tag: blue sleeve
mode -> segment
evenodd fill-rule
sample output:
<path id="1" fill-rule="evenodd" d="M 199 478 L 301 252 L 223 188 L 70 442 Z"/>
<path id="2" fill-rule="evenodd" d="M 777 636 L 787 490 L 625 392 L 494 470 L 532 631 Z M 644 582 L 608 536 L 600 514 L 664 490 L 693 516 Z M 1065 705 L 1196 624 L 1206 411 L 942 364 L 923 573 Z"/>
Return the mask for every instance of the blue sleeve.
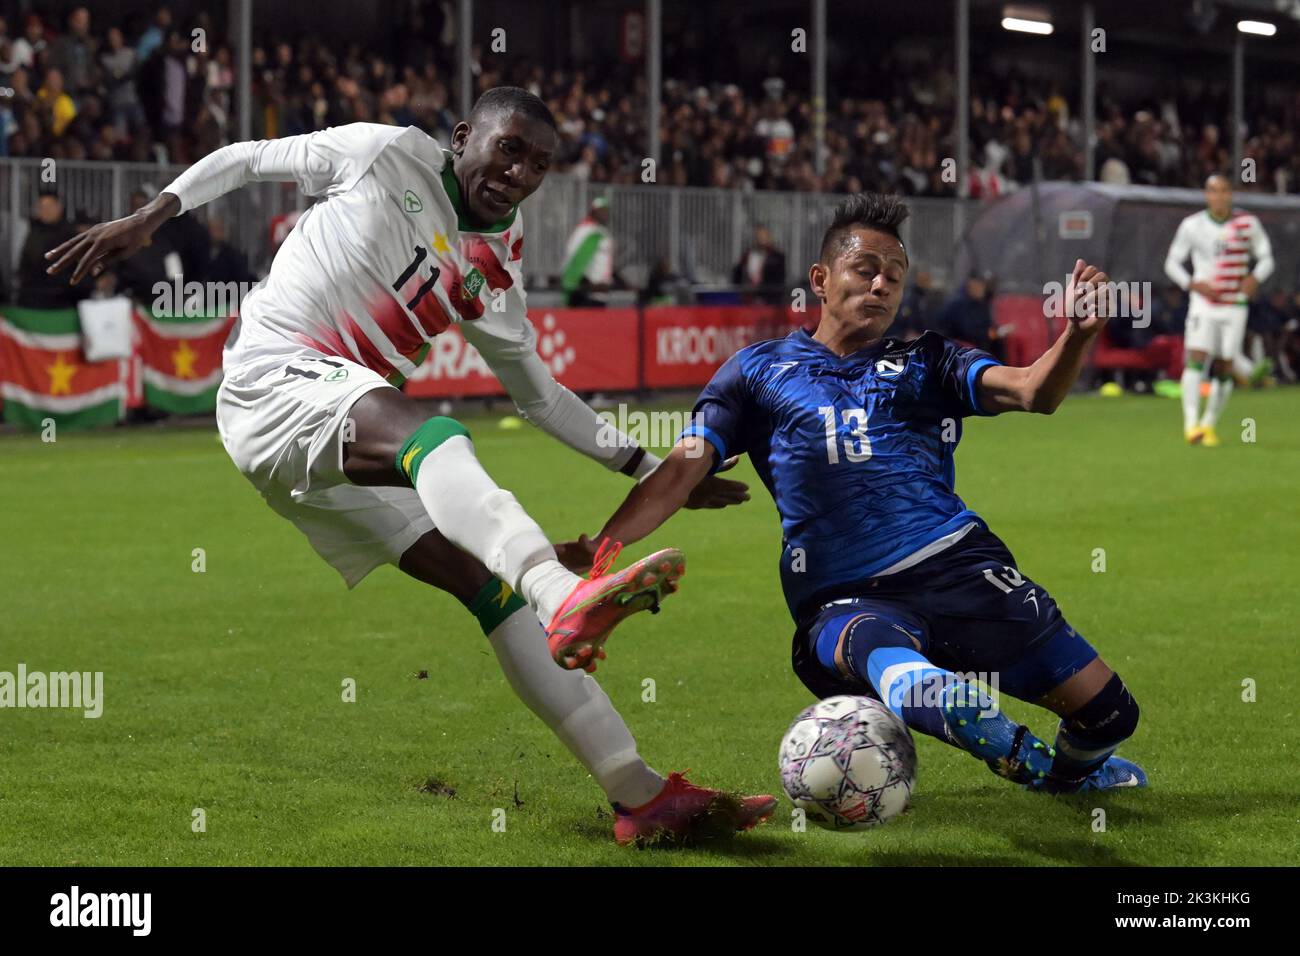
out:
<path id="1" fill-rule="evenodd" d="M 934 377 L 942 398 L 942 404 L 947 412 L 963 417 L 971 415 L 992 415 L 997 413 L 984 410 L 978 400 L 977 385 L 981 374 L 989 367 L 1000 364 L 993 356 L 983 350 L 963 346 L 944 338 L 936 358 Z"/>
<path id="2" fill-rule="evenodd" d="M 698 398 L 687 425 L 678 437 L 678 441 L 685 437 L 698 436 L 709 442 L 715 450 L 715 461 L 710 473 L 715 471 L 727 457 L 747 451 L 744 440 L 746 417 L 749 403 L 747 386 L 741 369 L 740 355 L 736 354 L 720 367 Z"/>

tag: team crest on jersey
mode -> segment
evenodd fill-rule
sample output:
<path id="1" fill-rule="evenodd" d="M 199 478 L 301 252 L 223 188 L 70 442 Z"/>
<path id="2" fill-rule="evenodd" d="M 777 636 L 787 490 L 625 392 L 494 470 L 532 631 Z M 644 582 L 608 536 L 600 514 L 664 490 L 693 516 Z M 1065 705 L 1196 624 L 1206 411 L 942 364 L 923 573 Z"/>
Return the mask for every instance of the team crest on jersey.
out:
<path id="1" fill-rule="evenodd" d="M 899 376 L 905 370 L 908 360 L 908 353 L 896 353 L 894 354 L 887 354 L 878 359 L 875 366 L 877 374 L 885 378 L 891 378 Z"/>
<path id="2" fill-rule="evenodd" d="M 403 202 L 405 211 L 412 214 L 421 212 L 423 208 L 422 200 L 412 191 L 408 189 L 405 193 Z"/>
<path id="3" fill-rule="evenodd" d="M 476 298 L 479 294 L 485 282 L 485 278 L 482 272 L 477 268 L 473 268 L 464 278 L 463 288 L 465 297 L 468 299 Z"/>

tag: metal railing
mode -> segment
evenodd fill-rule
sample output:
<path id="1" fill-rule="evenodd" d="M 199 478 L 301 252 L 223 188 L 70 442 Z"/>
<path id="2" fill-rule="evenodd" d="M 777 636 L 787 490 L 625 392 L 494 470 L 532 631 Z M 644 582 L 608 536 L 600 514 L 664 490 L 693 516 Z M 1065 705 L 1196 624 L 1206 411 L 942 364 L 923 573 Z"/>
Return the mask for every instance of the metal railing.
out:
<path id="1" fill-rule="evenodd" d="M 544 287 L 562 272 L 565 240 L 598 194 L 610 198 L 617 267 L 630 284 L 640 286 L 658 261 L 666 258 L 673 272 L 693 284 L 726 285 L 758 225 L 770 228 L 776 245 L 786 253 L 787 280 L 792 286 L 803 283 L 840 196 L 830 194 L 592 183 L 573 175 L 553 173 L 524 205 L 526 279 L 531 287 Z M 69 218 L 85 215 L 98 221 L 127 214 L 131 192 L 147 184 L 161 190 L 185 167 L 150 164 L 59 160 L 50 168 L 40 159 L 0 159 L 0 271 L 12 290 L 16 265 L 36 198 L 44 188 L 59 192 Z M 247 254 L 254 271 L 264 272 L 269 261 L 271 219 L 308 204 L 292 183 L 253 183 L 198 210 L 199 217 L 220 216 L 226 223 L 230 241 Z M 912 214 L 903 231 L 912 263 L 928 267 L 937 286 L 949 287 L 957 243 L 974 214 L 956 199 L 911 199 Z"/>

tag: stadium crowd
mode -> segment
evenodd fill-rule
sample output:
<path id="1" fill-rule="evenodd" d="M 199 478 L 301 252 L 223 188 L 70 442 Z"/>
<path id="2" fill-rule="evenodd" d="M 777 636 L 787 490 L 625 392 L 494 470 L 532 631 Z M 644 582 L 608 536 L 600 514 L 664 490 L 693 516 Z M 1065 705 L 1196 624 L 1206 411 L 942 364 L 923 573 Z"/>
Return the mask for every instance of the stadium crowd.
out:
<path id="1" fill-rule="evenodd" d="M 873 91 L 871 98 L 833 98 L 828 113 L 826 171 L 815 171 L 812 118 L 806 93 L 788 87 L 774 59 L 747 84 L 708 81 L 697 64 L 663 82 L 661 183 L 722 188 L 851 192 L 867 189 L 915 195 L 953 195 L 958 187 L 942 161 L 952 154 L 954 81 L 941 54 L 927 61 L 855 58 L 836 80 L 842 88 Z M 189 163 L 235 138 L 233 53 L 207 16 L 180 25 L 164 5 L 147 21 L 105 24 L 78 6 L 60 24 L 31 13 L 16 32 L 0 17 L 0 155 Z M 418 126 L 445 141 L 456 121 L 451 104 L 454 31 L 442 4 L 442 21 L 404 33 L 395 61 L 351 43 L 341 48 L 313 35 L 253 48 L 253 136 L 269 139 L 356 121 Z M 564 143 L 557 168 L 595 182 L 639 182 L 646 143 L 644 71 L 632 64 L 549 70 L 518 57 L 486 56 L 477 46 L 471 52 L 477 89 L 510 83 L 528 88 L 549 102 Z M 1083 172 L 1080 123 L 1064 92 L 1017 74 L 978 70 L 972 78 L 970 190 L 974 196 L 992 196 L 1034 179 L 1078 179 Z M 1222 101 L 1158 96 L 1152 102 L 1121 104 L 1101 89 L 1096 166 L 1103 182 L 1195 186 L 1228 164 L 1228 146 L 1221 134 Z M 912 336 L 929 327 L 999 352 L 999 331 L 991 321 L 992 277 L 970 277 L 948 297 L 933 289 L 921 270 L 908 293 L 895 334 Z M 1257 161 L 1256 189 L 1300 193 L 1300 153 L 1294 149 L 1300 124 L 1299 91 L 1290 103 L 1253 118 L 1246 149 Z M 224 224 L 215 222 L 213 235 L 165 236 L 139 276 L 103 276 L 106 285 L 148 287 L 169 243 L 187 254 L 187 275 L 214 269 L 243 277 L 249 267 L 225 241 Z M 1286 379 L 1300 371 L 1300 294 L 1274 288 L 1252 306 L 1251 327 L 1265 338 Z M 72 229 L 50 197 L 39 202 L 17 276 L 25 298 L 84 296 L 92 290 L 52 289 L 38 273 L 47 232 Z M 778 255 L 769 238 L 746 253 L 735 269 L 738 286 L 756 285 L 752 298 L 765 299 Z M 1160 293 L 1152 333 L 1179 332 L 1186 305 L 1173 287 Z M 669 276 L 654 272 L 650 286 L 669 284 Z M 1115 341 L 1117 346 L 1140 348 L 1144 341 Z"/>
<path id="2" fill-rule="evenodd" d="M 940 52 L 933 59 L 855 58 L 831 89 L 871 90 L 871 97 L 833 97 L 828 111 L 826 169 L 815 171 L 813 119 L 805 91 L 789 88 L 774 61 L 747 83 L 710 81 L 693 65 L 688 82 L 666 73 L 662 99 L 663 165 L 657 181 L 677 185 L 846 192 L 868 189 L 915 195 L 954 195 L 958 185 L 942 159 L 953 155 L 953 75 Z M 0 21 L 0 155 L 189 162 L 232 140 L 234 71 L 231 47 L 203 14 L 194 23 L 178 24 L 164 6 L 148 22 L 107 23 L 78 6 L 60 23 L 31 13 L 20 25 Z M 351 44 L 332 45 L 312 35 L 253 48 L 254 135 L 259 138 L 289 135 L 359 120 L 414 125 L 445 138 L 456 120 L 450 107 L 453 34 L 443 5 L 443 21 L 424 31 L 406 31 L 394 60 Z M 548 101 L 560 124 L 564 146 L 558 168 L 600 182 L 638 182 L 645 151 L 644 71 L 631 65 L 549 70 L 516 56 L 487 56 L 475 46 L 472 65 L 478 89 L 509 82 L 527 87 Z M 1037 177 L 1077 180 L 1084 168 L 1078 112 L 1061 89 L 1019 75 L 978 69 L 972 79 L 970 189 L 977 196 L 996 194 Z M 1095 164 L 1102 181 L 1191 186 L 1228 165 L 1224 100 L 1156 92 L 1147 102 L 1121 103 L 1100 88 Z M 1246 150 L 1257 162 L 1256 189 L 1300 193 L 1300 96 L 1252 116 Z"/>

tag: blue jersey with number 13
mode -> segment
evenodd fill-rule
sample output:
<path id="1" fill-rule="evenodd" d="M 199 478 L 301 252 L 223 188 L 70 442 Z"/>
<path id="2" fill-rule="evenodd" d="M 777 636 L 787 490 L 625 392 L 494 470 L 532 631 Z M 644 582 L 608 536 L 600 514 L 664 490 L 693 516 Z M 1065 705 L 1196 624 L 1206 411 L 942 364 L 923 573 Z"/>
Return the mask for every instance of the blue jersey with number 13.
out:
<path id="1" fill-rule="evenodd" d="M 785 338 L 758 343 L 741 350 L 722 366 L 700 396 L 685 434 L 702 436 L 715 448 L 718 463 L 731 454 L 747 453 L 776 504 L 784 529 L 781 580 L 792 615 L 813 597 L 871 577 L 979 520 L 954 491 L 954 454 L 965 415 L 982 414 L 976 390 L 980 374 L 997 361 L 983 351 L 962 346 L 930 331 L 909 344 L 888 339 L 841 358 L 800 329 Z"/>

